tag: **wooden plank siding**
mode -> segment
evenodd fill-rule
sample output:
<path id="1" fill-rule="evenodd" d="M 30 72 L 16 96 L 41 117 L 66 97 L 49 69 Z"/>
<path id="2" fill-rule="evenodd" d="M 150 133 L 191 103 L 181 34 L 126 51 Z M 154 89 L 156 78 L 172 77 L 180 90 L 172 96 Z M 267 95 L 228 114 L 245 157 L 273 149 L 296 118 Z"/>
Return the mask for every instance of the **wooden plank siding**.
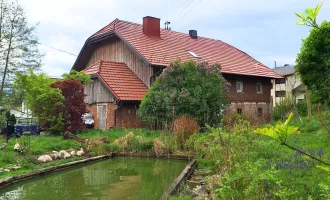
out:
<path id="1" fill-rule="evenodd" d="M 153 70 L 151 66 L 140 59 L 133 50 L 132 50 L 122 41 L 117 37 L 113 38 L 100 42 L 102 43 L 93 44 L 97 46 L 96 47 L 90 58 L 86 67 L 91 65 L 100 60 L 110 61 L 115 62 L 122 62 L 126 64 L 133 72 L 137 77 L 143 81 L 143 83 L 150 87 L 150 78 L 153 74 Z"/>
<path id="2" fill-rule="evenodd" d="M 85 103 L 89 104 L 98 103 L 114 102 L 115 98 L 114 96 L 106 86 L 100 80 L 96 78 L 97 79 L 93 79 L 93 81 L 94 82 L 85 84 Z"/>

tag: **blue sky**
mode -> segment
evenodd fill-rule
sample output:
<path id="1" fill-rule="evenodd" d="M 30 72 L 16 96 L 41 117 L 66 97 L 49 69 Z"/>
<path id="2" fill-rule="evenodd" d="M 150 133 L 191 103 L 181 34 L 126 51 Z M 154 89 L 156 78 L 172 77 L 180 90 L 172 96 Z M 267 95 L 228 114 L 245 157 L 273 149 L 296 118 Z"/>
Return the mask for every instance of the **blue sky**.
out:
<path id="1" fill-rule="evenodd" d="M 171 22 L 172 30 L 188 33 L 189 29 L 197 29 L 198 35 L 224 41 L 244 51 L 270 68 L 274 68 L 274 61 L 277 61 L 277 66 L 288 64 L 294 64 L 296 56 L 301 46 L 301 39 L 308 36 L 309 27 L 298 26 L 294 23 L 297 19 L 293 12 L 303 12 L 305 8 L 314 6 L 321 1 L 311 0 L 279 0 L 275 1 L 267 0 L 92 0 L 21 0 L 20 2 L 25 8 L 29 23 L 34 24 L 39 22 L 37 34 L 41 43 L 70 52 L 77 55 L 87 38 L 116 18 L 133 22 L 142 23 L 143 16 L 152 16 L 161 18 L 161 27 L 167 19 Z M 40 46 L 40 50 L 46 53 L 43 63 L 42 70 L 52 77 L 58 77 L 63 73 L 69 71 L 75 61 L 76 57 L 46 47 Z M 324 2 L 317 21 L 330 20 L 330 2 Z"/>

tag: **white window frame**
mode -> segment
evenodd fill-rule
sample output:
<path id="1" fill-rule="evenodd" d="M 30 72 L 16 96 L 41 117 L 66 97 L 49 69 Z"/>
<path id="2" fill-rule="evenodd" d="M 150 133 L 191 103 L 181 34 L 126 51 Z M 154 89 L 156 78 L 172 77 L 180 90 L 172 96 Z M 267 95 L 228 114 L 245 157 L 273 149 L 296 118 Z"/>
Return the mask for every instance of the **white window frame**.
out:
<path id="1" fill-rule="evenodd" d="M 256 86 L 257 94 L 262 94 L 263 92 L 263 85 L 261 83 L 257 83 Z M 260 91 L 258 91 L 258 85 L 260 85 Z"/>
<path id="2" fill-rule="evenodd" d="M 236 91 L 239 93 L 243 92 L 243 81 L 236 81 Z"/>

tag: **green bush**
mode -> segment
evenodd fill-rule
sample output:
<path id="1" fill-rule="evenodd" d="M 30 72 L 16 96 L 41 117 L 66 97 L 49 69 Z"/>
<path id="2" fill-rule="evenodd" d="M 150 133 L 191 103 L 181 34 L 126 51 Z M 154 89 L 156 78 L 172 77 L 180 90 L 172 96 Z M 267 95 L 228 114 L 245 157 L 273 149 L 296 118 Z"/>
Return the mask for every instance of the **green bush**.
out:
<path id="1" fill-rule="evenodd" d="M 304 101 L 299 101 L 296 103 L 296 107 L 297 111 L 300 116 L 307 116 L 308 111 L 307 108 L 307 104 L 306 100 L 302 100 Z"/>
<path id="2" fill-rule="evenodd" d="M 286 97 L 278 103 L 275 106 L 272 111 L 272 118 L 274 121 L 278 121 L 280 120 L 282 121 L 286 119 L 289 113 L 294 112 L 295 105 L 290 96 L 289 96 L 287 97 Z"/>
<path id="3" fill-rule="evenodd" d="M 174 119 L 177 117 L 185 114 L 196 118 L 200 126 L 203 127 L 207 124 L 214 126 L 218 126 L 223 116 L 223 111 L 227 103 L 226 80 L 221 76 L 220 67 L 221 66 L 217 65 L 210 66 L 206 63 L 198 64 L 192 61 L 182 63 L 178 61 L 175 61 L 157 78 L 155 82 L 148 91 L 141 103 L 139 111 L 141 117 L 144 122 L 151 127 L 157 128 L 170 128 Z"/>

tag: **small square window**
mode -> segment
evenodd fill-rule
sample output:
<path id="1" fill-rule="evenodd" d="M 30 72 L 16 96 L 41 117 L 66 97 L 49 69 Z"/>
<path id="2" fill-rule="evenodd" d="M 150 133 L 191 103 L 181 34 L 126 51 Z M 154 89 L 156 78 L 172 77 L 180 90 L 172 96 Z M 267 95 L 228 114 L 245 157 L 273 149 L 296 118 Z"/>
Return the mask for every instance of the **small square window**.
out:
<path id="1" fill-rule="evenodd" d="M 286 91 L 276 91 L 275 93 L 275 97 L 285 97 L 286 95 Z"/>
<path id="2" fill-rule="evenodd" d="M 237 81 L 236 84 L 236 88 L 237 92 L 243 92 L 243 81 Z"/>
<path id="3" fill-rule="evenodd" d="M 242 114 L 242 109 L 240 108 L 238 108 L 237 111 L 238 114 Z"/>
<path id="4" fill-rule="evenodd" d="M 261 83 L 257 83 L 256 86 L 257 94 L 262 94 L 263 92 L 263 87 Z"/>
<path id="5" fill-rule="evenodd" d="M 285 78 L 280 78 L 282 79 L 275 79 L 275 83 L 278 84 L 285 84 Z"/>
<path id="6" fill-rule="evenodd" d="M 262 108 L 258 108 L 258 117 L 262 117 L 263 113 Z"/>

